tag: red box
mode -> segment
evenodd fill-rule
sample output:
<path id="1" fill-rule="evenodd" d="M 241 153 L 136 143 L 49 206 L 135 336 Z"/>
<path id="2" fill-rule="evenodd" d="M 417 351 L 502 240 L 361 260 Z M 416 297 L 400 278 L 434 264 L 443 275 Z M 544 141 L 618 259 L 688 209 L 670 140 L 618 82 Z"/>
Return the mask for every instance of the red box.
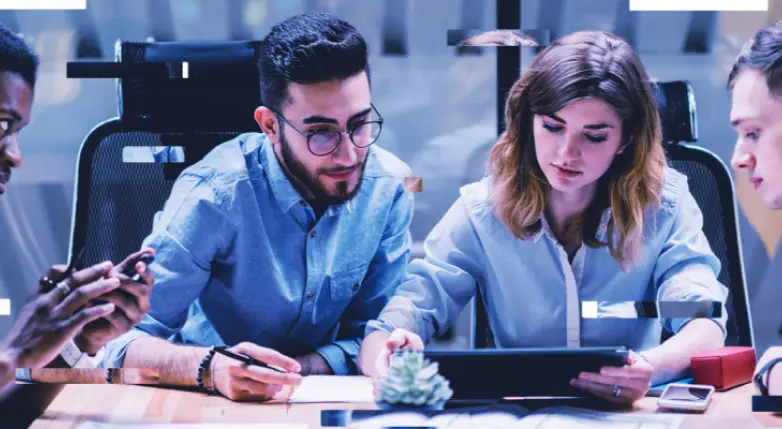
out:
<path id="1" fill-rule="evenodd" d="M 748 347 L 727 346 L 720 349 L 691 357 L 690 361 L 693 379 L 693 383 L 714 386 L 717 391 L 723 391 L 751 381 L 756 367 L 755 349 Z"/>

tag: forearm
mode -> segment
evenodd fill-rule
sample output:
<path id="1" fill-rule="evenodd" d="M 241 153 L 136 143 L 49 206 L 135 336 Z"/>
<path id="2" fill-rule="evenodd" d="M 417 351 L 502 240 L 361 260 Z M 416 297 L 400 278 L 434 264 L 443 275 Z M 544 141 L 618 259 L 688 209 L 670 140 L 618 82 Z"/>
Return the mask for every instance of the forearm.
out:
<path id="1" fill-rule="evenodd" d="M 372 378 L 380 374 L 377 374 L 376 362 L 388 339 L 390 334 L 384 331 L 379 330 L 375 330 L 365 337 L 360 348 L 358 357 L 359 367 L 359 372 Z"/>
<path id="2" fill-rule="evenodd" d="M 715 350 L 724 346 L 724 340 L 722 332 L 719 326 L 711 320 L 703 319 L 695 319 L 686 324 L 678 333 L 659 346 L 643 352 L 643 354 L 654 368 L 654 374 L 652 380 L 653 385 L 663 383 L 685 377 L 690 367 L 690 358 L 695 355 Z"/>
<path id="3" fill-rule="evenodd" d="M 125 355 L 122 367 L 126 369 L 133 368 L 147 368 L 157 370 L 151 372 L 155 375 L 144 377 L 139 377 L 144 384 L 155 384 L 179 386 L 198 386 L 197 379 L 198 369 L 203 359 L 209 352 L 209 347 L 177 345 L 156 337 L 142 337 L 131 342 Z M 204 375 L 204 381 L 208 387 L 211 383 L 211 374 L 208 368 Z M 148 380 L 144 378 L 154 378 Z"/>

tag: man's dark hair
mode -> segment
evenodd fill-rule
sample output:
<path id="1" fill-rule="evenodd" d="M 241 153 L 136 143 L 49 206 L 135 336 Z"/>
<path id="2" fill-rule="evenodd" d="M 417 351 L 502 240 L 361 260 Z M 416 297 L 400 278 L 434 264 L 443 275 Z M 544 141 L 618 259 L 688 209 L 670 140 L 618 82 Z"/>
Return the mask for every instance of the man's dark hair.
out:
<path id="1" fill-rule="evenodd" d="M 0 71 L 5 71 L 19 74 L 33 89 L 35 86 L 36 76 L 39 63 L 39 59 L 37 55 L 29 45 L 20 37 L 5 26 L 0 25 Z"/>
<path id="2" fill-rule="evenodd" d="M 746 43 L 733 66 L 728 79 L 728 89 L 732 90 L 736 79 L 740 72 L 746 69 L 752 69 L 761 72 L 765 77 L 770 93 L 776 96 L 782 96 L 782 20 L 775 24 L 758 31 L 752 39 Z"/>
<path id="3" fill-rule="evenodd" d="M 288 99 L 287 86 L 289 82 L 300 84 L 317 83 L 335 79 L 341 80 L 365 71 L 369 78 L 368 47 L 362 35 L 350 24 L 325 13 L 297 15 L 275 25 L 264 40 L 260 61 L 261 77 L 261 93 L 263 105 L 279 113 Z"/>

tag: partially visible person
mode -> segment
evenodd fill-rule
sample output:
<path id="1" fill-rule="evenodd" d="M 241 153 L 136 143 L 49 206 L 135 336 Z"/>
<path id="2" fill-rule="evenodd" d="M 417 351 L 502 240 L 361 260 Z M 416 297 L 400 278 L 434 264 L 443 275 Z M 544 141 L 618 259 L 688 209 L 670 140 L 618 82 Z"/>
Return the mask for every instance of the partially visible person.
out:
<path id="1" fill-rule="evenodd" d="M 613 403 L 630 404 L 646 395 L 651 383 L 678 379 L 687 372 L 691 356 L 723 347 L 727 318 L 693 318 L 627 319 L 619 317 L 581 318 L 582 301 L 607 302 L 600 312 L 620 314 L 625 308 L 615 303 L 645 301 L 717 301 L 724 304 L 729 291 L 716 279 L 721 267 L 702 230 L 702 215 L 684 175 L 666 166 L 659 115 L 650 81 L 638 54 L 624 41 L 608 32 L 590 31 L 568 35 L 544 49 L 511 89 L 505 107 L 506 130 L 489 154 L 489 177 L 461 188 L 461 196 L 425 240 L 426 259 L 411 262 L 404 281 L 378 319 L 369 323 L 359 358 L 361 372 L 377 378 L 384 377 L 391 351 L 401 348 L 420 349 L 434 337 L 446 331 L 479 289 L 485 305 L 496 347 L 548 347 L 625 346 L 631 350 L 625 367 L 605 367 L 598 373 L 582 373 L 572 385 Z M 674 335 L 661 344 L 662 329 Z"/>
<path id="2" fill-rule="evenodd" d="M 409 228 L 413 211 L 413 193 L 405 191 L 404 178 L 411 176 L 410 168 L 392 154 L 375 145 L 384 121 L 372 101 L 367 42 L 351 24 L 326 14 L 302 14 L 275 24 L 264 40 L 260 61 L 263 105 L 254 112 L 261 133 L 247 133 L 222 144 L 180 175 L 145 244 L 156 250 L 158 256 L 151 268 L 156 274 L 152 309 L 137 328 L 109 344 L 108 363 L 121 368 L 162 368 L 158 382 L 170 385 L 190 386 L 237 401 L 261 401 L 271 399 L 286 386 L 299 385 L 302 375 L 357 373 L 357 354 L 367 321 L 377 316 L 400 282 L 409 259 L 411 242 Z M 218 352 L 218 346 L 289 370 L 287 375 L 237 361 Z"/>
<path id="3" fill-rule="evenodd" d="M 540 44 L 532 37 L 525 34 L 518 30 L 490 30 L 472 36 L 460 42 L 458 46 L 537 46 Z"/>
<path id="4" fill-rule="evenodd" d="M 132 254 L 123 262 L 115 266 L 110 260 L 65 276 L 65 266 L 54 266 L 45 277 L 53 282 L 42 281 L 39 294 L 23 306 L 7 334 L 0 342 L 0 401 L 13 399 L 13 386 L 5 387 L 14 380 L 18 368 L 70 368 L 69 362 L 90 362 L 89 357 L 98 355 L 108 341 L 126 332 L 139 321 L 149 306 L 149 289 L 153 279 L 152 275 L 138 259 L 150 249 Z M 5 27 L 0 26 L 0 194 L 7 193 L 12 170 L 22 166 L 22 155 L 19 139 L 19 132 L 30 122 L 39 59 L 25 41 Z M 125 267 L 133 264 L 142 277 L 142 283 L 138 283 L 121 274 Z M 3 248 L 7 249 L 10 243 L 4 243 Z M 66 350 L 68 358 L 62 356 Z"/>
<path id="5" fill-rule="evenodd" d="M 743 48 L 729 74 L 728 85 L 732 98 L 730 121 L 738 136 L 731 164 L 738 171 L 745 171 L 754 187 L 761 196 L 767 207 L 773 210 L 782 210 L 782 21 L 758 31 Z M 782 346 L 769 347 L 757 364 L 757 371 L 765 370 L 762 375 L 763 381 L 772 395 L 782 395 L 782 366 L 775 363 L 782 361 Z M 773 361 L 772 367 L 766 366 Z"/>

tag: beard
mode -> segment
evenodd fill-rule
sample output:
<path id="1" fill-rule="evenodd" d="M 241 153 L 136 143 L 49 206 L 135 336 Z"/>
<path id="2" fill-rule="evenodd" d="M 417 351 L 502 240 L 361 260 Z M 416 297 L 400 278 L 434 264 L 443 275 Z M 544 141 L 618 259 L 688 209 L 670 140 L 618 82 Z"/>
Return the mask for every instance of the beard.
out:
<path id="1" fill-rule="evenodd" d="M 341 204 L 354 198 L 360 189 L 363 179 L 363 175 L 366 164 L 366 161 L 361 163 L 358 182 L 353 190 L 348 189 L 350 185 L 349 180 L 338 181 L 336 192 L 330 192 L 319 178 L 321 174 L 328 173 L 330 170 L 318 170 L 313 174 L 309 172 L 305 166 L 294 154 L 291 150 L 288 142 L 282 129 L 280 135 L 281 155 L 286 166 L 290 172 L 305 188 L 311 192 L 318 204 L 322 204 L 326 207 Z"/>

